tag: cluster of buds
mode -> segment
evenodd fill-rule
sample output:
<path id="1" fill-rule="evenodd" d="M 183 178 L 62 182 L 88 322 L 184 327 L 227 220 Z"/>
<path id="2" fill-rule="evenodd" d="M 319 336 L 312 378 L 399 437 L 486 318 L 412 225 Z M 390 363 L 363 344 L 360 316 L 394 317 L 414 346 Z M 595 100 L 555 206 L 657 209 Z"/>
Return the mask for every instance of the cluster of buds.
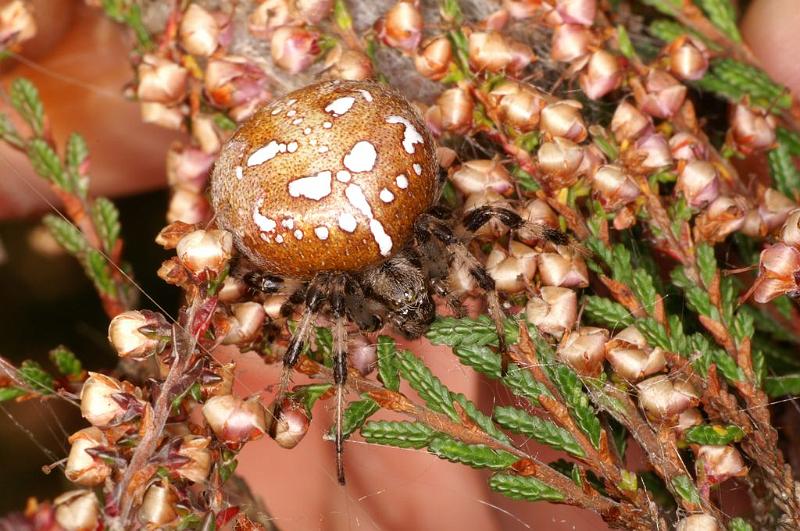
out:
<path id="1" fill-rule="evenodd" d="M 649 376 L 662 371 L 666 366 L 666 361 L 663 350 L 658 347 L 654 348 L 650 347 L 642 333 L 634 326 L 629 326 L 618 333 L 605 345 L 606 353 L 606 358 L 616 374 L 627 380 L 637 382 Z"/>
<path id="2" fill-rule="evenodd" d="M 789 214 L 781 230 L 779 242 L 768 247 L 761 252 L 759 263 L 759 273 L 753 287 L 753 297 L 756 302 L 765 303 L 784 294 L 794 297 L 800 296 L 800 210 L 795 209 Z"/>
<path id="3" fill-rule="evenodd" d="M 4 5 L 0 11 L 0 43 L 4 48 L 13 49 L 18 48 L 20 44 L 32 38 L 36 35 L 37 31 L 36 21 L 33 14 L 31 3 L 20 0 L 15 0 Z"/>

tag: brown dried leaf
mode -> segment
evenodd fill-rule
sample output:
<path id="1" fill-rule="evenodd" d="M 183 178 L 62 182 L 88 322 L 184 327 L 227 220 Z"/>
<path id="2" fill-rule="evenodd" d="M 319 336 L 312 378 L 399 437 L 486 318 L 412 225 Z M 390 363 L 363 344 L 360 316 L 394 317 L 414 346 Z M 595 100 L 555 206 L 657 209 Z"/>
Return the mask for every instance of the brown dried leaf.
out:
<path id="1" fill-rule="evenodd" d="M 647 316 L 646 312 L 639 304 L 637 299 L 630 288 L 626 285 L 611 278 L 605 275 L 601 275 L 600 280 L 609 290 L 614 298 L 625 307 L 636 317 L 642 318 Z"/>

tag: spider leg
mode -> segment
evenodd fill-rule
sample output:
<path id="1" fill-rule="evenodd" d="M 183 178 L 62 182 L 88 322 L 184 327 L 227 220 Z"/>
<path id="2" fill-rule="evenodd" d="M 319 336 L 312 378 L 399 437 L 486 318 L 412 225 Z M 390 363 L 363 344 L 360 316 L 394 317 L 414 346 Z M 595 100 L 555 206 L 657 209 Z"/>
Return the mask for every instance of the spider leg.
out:
<path id="1" fill-rule="evenodd" d="M 337 477 L 340 484 L 344 485 L 345 481 L 343 457 L 343 422 L 344 394 L 347 375 L 347 338 L 344 289 L 345 275 L 341 275 L 335 284 L 330 299 L 332 315 L 334 319 L 333 336 L 333 368 L 334 382 L 336 386 L 335 446 L 337 465 Z"/>
<path id="2" fill-rule="evenodd" d="M 485 205 L 470 210 L 464 214 L 463 225 L 469 232 L 474 232 L 493 219 L 497 219 L 514 231 L 526 233 L 534 238 L 545 240 L 557 245 L 571 245 L 577 247 L 580 251 L 581 245 L 572 241 L 568 235 L 561 231 L 540 223 L 534 223 L 526 220 L 512 210 L 502 207 L 490 205 Z"/>

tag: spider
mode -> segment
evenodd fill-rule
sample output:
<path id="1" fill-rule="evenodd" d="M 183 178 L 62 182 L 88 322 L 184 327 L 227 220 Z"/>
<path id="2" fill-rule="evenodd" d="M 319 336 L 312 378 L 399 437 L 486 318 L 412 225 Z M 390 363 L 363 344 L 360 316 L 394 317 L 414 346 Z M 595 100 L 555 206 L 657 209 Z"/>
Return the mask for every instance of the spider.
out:
<path id="1" fill-rule="evenodd" d="M 332 324 L 334 382 L 336 386 L 336 448 L 338 481 L 344 484 L 342 425 L 344 390 L 347 374 L 347 323 L 352 323 L 361 331 L 372 332 L 388 324 L 407 338 L 421 337 L 435 318 L 434 294 L 454 301 L 446 282 L 452 268 L 465 268 L 487 296 L 489 312 L 502 340 L 504 315 L 493 279 L 452 230 L 450 215 L 436 205 L 446 176 L 438 168 L 435 143 L 416 109 L 393 89 L 380 83 L 360 81 L 328 81 L 300 89 L 263 107 L 247 120 L 224 146 L 212 175 L 211 196 L 218 225 L 232 233 L 238 251 L 251 266 L 243 276 L 247 284 L 264 293 L 290 292 L 286 307 L 287 313 L 300 304 L 304 308 L 283 360 L 283 372 L 275 404 L 280 404 L 288 386 L 291 369 L 296 364 L 319 316 L 326 316 Z M 556 230 L 527 222 L 512 210 L 489 205 L 469 210 L 461 221 L 469 234 L 495 218 L 515 230 L 524 230 L 558 244 L 567 244 L 568 236 Z M 504 341 L 498 346 L 507 364 Z"/>

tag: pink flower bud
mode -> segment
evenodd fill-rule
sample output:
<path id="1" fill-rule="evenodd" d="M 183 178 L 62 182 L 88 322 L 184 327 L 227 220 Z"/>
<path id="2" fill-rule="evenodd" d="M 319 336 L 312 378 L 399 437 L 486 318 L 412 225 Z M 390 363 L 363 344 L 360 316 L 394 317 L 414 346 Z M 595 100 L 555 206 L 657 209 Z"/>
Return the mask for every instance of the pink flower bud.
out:
<path id="1" fill-rule="evenodd" d="M 577 172 L 584 157 L 584 151 L 582 147 L 567 139 L 556 137 L 550 142 L 544 142 L 539 148 L 537 155 L 539 169 L 547 176 L 549 184 L 556 189 L 573 184 L 579 176 Z"/>
<path id="2" fill-rule="evenodd" d="M 141 116 L 143 123 L 151 123 L 169 129 L 177 130 L 181 129 L 186 113 L 189 110 L 181 106 L 169 107 L 163 104 L 154 102 L 142 102 L 140 105 Z"/>
<path id="3" fill-rule="evenodd" d="M 646 132 L 652 125 L 651 119 L 634 106 L 626 101 L 622 101 L 617 107 L 611 121 L 611 129 L 617 141 L 622 142 L 626 140 L 634 140 Z"/>
<path id="4" fill-rule="evenodd" d="M 650 419 L 657 421 L 677 416 L 688 409 L 696 406 L 699 402 L 699 395 L 696 389 L 686 381 L 673 381 L 667 376 L 661 375 L 652 377 L 637 384 L 639 404 Z"/>
<path id="5" fill-rule="evenodd" d="M 164 336 L 169 336 L 170 329 L 163 317 L 158 314 L 148 311 L 137 311 L 131 310 L 119 314 L 111 320 L 108 330 L 108 339 L 121 358 L 143 359 L 152 354 L 159 352 L 164 346 Z"/>
<path id="6" fill-rule="evenodd" d="M 544 95 L 530 85 L 511 81 L 505 81 L 490 91 L 490 96 L 497 108 L 498 114 L 503 123 L 508 125 L 523 133 L 535 130 L 539 122 L 541 110 L 546 106 L 547 102 Z"/>
<path id="7" fill-rule="evenodd" d="M 510 204 L 499 194 L 491 190 L 484 190 L 484 191 L 471 194 L 465 199 L 463 211 L 468 212 L 472 209 L 487 205 L 499 206 L 505 208 L 510 208 Z M 496 219 L 492 219 L 473 233 L 478 238 L 494 240 L 504 235 L 509 231 L 508 226 Z"/>
<path id="8" fill-rule="evenodd" d="M 102 431 L 95 427 L 89 427 L 74 433 L 69 439 L 71 446 L 65 469 L 65 475 L 71 481 L 81 486 L 92 487 L 103 483 L 111 474 L 111 467 L 100 458 L 91 455 L 85 450 L 108 445 L 108 441 Z"/>
<path id="9" fill-rule="evenodd" d="M 678 132 L 670 138 L 669 143 L 672 155 L 675 159 L 688 161 L 697 160 L 704 160 L 707 154 L 706 145 L 695 136 L 689 133 L 683 132 Z"/>
<path id="10" fill-rule="evenodd" d="M 215 106 L 226 109 L 230 109 L 230 114 L 233 119 L 241 121 L 247 117 L 262 103 L 266 101 L 269 96 L 267 89 L 267 79 L 263 70 L 245 57 L 227 56 L 219 58 L 210 59 L 205 70 L 204 88 L 210 102 Z"/>
<path id="11" fill-rule="evenodd" d="M 606 210 L 613 211 L 634 201 L 640 195 L 641 191 L 634 181 L 623 171 L 621 167 L 614 165 L 604 165 L 595 172 L 592 182 L 592 188 L 597 198 Z"/>
<path id="12" fill-rule="evenodd" d="M 435 105 L 428 109 L 425 115 L 426 123 L 438 134 L 449 132 L 460 134 L 466 133 L 472 127 L 474 103 L 468 92 L 461 88 L 456 87 L 444 91 L 437 99 Z"/>
<path id="13" fill-rule="evenodd" d="M 235 373 L 235 363 L 231 362 L 226 364 L 214 364 L 202 372 L 200 379 L 202 395 L 206 398 L 217 396 L 230 395 L 232 392 Z"/>
<path id="14" fill-rule="evenodd" d="M 796 208 L 796 204 L 790 199 L 773 188 L 767 188 L 758 206 L 759 214 L 765 225 L 766 229 L 766 233 L 770 233 L 779 226 L 783 225 L 790 213 Z M 798 239 L 798 247 L 800 247 L 800 235 L 797 235 Z"/>
<path id="15" fill-rule="evenodd" d="M 743 477 L 747 475 L 748 469 L 739 451 L 734 446 L 724 446 L 702 445 L 695 449 L 697 462 L 697 466 L 704 470 L 706 479 L 710 484 L 717 484 L 734 477 Z"/>
<path id="16" fill-rule="evenodd" d="M 417 48 L 421 40 L 424 20 L 418 8 L 410 1 L 401 0 L 395 3 L 386 14 L 384 18 L 378 25 L 378 35 L 386 45 L 399 50 L 407 54 L 412 54 Z"/>
<path id="17" fill-rule="evenodd" d="M 633 381 L 638 381 L 646 377 L 665 369 L 666 363 L 663 352 L 660 348 L 653 349 L 648 346 L 644 337 L 635 326 L 629 326 L 620 332 L 606 344 L 606 357 L 615 372 L 623 378 Z"/>
<path id="18" fill-rule="evenodd" d="M 778 243 L 763 250 L 760 256 L 760 269 L 753 294 L 755 302 L 765 303 L 779 296 L 787 293 L 794 294 L 800 293 L 798 283 L 800 279 L 800 250 L 782 243 Z"/>
<path id="19" fill-rule="evenodd" d="M 529 18 L 533 16 L 540 10 L 542 5 L 541 0 L 503 0 L 503 8 L 508 11 L 509 15 L 513 18 L 519 20 Z"/>
<path id="20" fill-rule="evenodd" d="M 642 111 L 654 117 L 664 119 L 671 118 L 680 108 L 685 100 L 687 88 L 664 70 L 652 69 L 648 74 L 645 83 L 646 94 L 636 94 L 636 98 Z"/>
<path id="21" fill-rule="evenodd" d="M 668 143 L 661 133 L 653 133 L 642 136 L 636 143 L 636 155 L 644 157 L 641 166 L 648 169 L 655 169 L 667 167 L 672 165 L 673 161 Z"/>
<path id="22" fill-rule="evenodd" d="M 179 515 L 177 509 L 178 497 L 168 482 L 160 481 L 150 485 L 145 492 L 139 511 L 139 516 L 140 520 L 154 527 L 164 526 L 173 522 L 178 519 Z"/>
<path id="23" fill-rule="evenodd" d="M 705 74 L 709 65 L 708 53 L 706 48 L 702 41 L 691 37 L 683 36 L 673 41 L 667 50 L 669 54 L 670 62 L 670 69 L 673 74 L 680 79 L 693 81 L 701 79 Z"/>
<path id="24" fill-rule="evenodd" d="M 523 291 L 533 278 L 536 268 L 535 251 L 517 242 L 517 254 L 524 257 L 511 256 L 502 246 L 495 245 L 486 260 L 486 270 L 495 281 L 498 290 L 507 293 L 517 293 Z M 526 256 L 525 249 L 528 251 Z"/>
<path id="25" fill-rule="evenodd" d="M 787 218 L 781 230 L 781 234 L 780 239 L 784 244 L 798 248 L 800 248 L 800 209 L 795 209 L 789 213 Z"/>
<path id="26" fill-rule="evenodd" d="M 199 114 L 193 117 L 191 123 L 191 128 L 192 136 L 203 152 L 212 155 L 217 153 L 220 149 L 221 145 L 221 141 L 215 125 L 214 120 L 211 116 Z"/>
<path id="27" fill-rule="evenodd" d="M 462 164 L 460 168 L 452 174 L 451 181 L 458 190 L 465 194 L 477 193 L 486 190 L 491 190 L 500 194 L 507 195 L 511 194 L 514 190 L 511 180 L 511 176 L 500 161 L 496 159 L 482 159 L 468 161 Z"/>
<path id="28" fill-rule="evenodd" d="M 567 246 L 559 246 L 556 253 L 542 253 L 538 257 L 540 279 L 544 285 L 565 287 L 570 288 L 583 288 L 589 285 L 588 271 L 584 260 L 578 255 L 572 253 Z"/>
<path id="29" fill-rule="evenodd" d="M 592 26 L 596 12 L 596 0 L 556 0 L 556 11 L 560 18 L 562 23 L 569 24 L 576 24 L 589 27 Z"/>
<path id="30" fill-rule="evenodd" d="M 335 0 L 295 0 L 295 6 L 302 19 L 307 23 L 313 25 L 318 24 L 330 15 Z"/>
<path id="31" fill-rule="evenodd" d="M 617 57 L 603 50 L 598 50 L 593 53 L 586 68 L 585 72 L 580 75 L 580 86 L 588 98 L 597 100 L 619 87 L 622 79 L 622 69 Z"/>
<path id="32" fill-rule="evenodd" d="M 20 0 L 15 0 L 3 6 L 0 10 L 0 43 L 6 47 L 31 39 L 36 35 L 37 31 L 36 21 L 31 10 L 32 6 Z"/>
<path id="33" fill-rule="evenodd" d="M 97 497 L 91 490 L 85 489 L 68 491 L 54 499 L 54 511 L 55 519 L 59 526 L 65 531 L 95 531 L 98 526 L 100 509 Z"/>
<path id="34" fill-rule="evenodd" d="M 167 153 L 166 167 L 168 182 L 172 187 L 181 187 L 198 194 L 204 192 L 210 169 L 214 163 L 215 157 L 196 148 L 182 145 L 177 143 L 172 145 Z"/>
<path id="35" fill-rule="evenodd" d="M 680 413 L 675 429 L 679 438 L 682 438 L 684 434 L 689 428 L 703 424 L 704 418 L 700 410 L 696 407 L 692 407 Z"/>
<path id="36" fill-rule="evenodd" d="M 694 234 L 697 241 L 706 241 L 710 243 L 714 243 L 722 241 L 730 234 L 741 229 L 745 220 L 745 215 L 748 210 L 747 201 L 741 196 L 730 197 L 726 196 L 721 196 L 709 204 L 706 210 L 696 217 Z"/>
<path id="37" fill-rule="evenodd" d="M 776 137 L 775 130 L 776 122 L 774 117 L 766 111 L 760 111 L 752 109 L 745 105 L 739 104 L 733 107 L 730 129 L 730 137 L 738 150 L 746 155 L 768 149 L 775 143 Z"/>
<path id="38" fill-rule="evenodd" d="M 150 102 L 171 105 L 178 103 L 185 97 L 188 79 L 188 71 L 174 62 L 147 53 L 143 57 L 138 69 L 139 82 L 137 92 L 138 98 L 143 102 Z"/>
<path id="39" fill-rule="evenodd" d="M 583 327 L 571 333 L 559 344 L 557 353 L 559 358 L 570 366 L 583 376 L 598 377 L 602 371 L 605 354 L 605 344 L 609 338 L 609 333 L 605 329 L 590 327 Z"/>
<path id="40" fill-rule="evenodd" d="M 720 531 L 719 524 L 715 518 L 706 514 L 694 514 L 678 521 L 675 528 L 675 531 Z"/>
<path id="41" fill-rule="evenodd" d="M 250 343 L 257 338 L 260 332 L 266 316 L 264 308 L 260 303 L 251 301 L 232 305 L 232 310 L 233 314 L 230 318 L 230 327 L 222 342 L 224 344 L 245 344 Z"/>
<path id="42" fill-rule="evenodd" d="M 536 326 L 540 331 L 560 338 L 564 332 L 573 328 L 577 320 L 577 296 L 576 291 L 566 288 L 546 286 L 541 288 L 539 297 L 531 297 L 526 307 L 526 317 L 528 321 Z"/>
<path id="43" fill-rule="evenodd" d="M 372 62 L 364 53 L 354 50 L 347 49 L 340 52 L 333 62 L 331 67 L 327 72 L 328 76 L 333 79 L 352 80 L 358 81 L 372 78 L 374 74 Z"/>
<path id="44" fill-rule="evenodd" d="M 320 35 L 316 32 L 299 27 L 283 26 L 274 31 L 271 40 L 271 56 L 276 65 L 285 70 L 290 74 L 297 74 L 309 68 L 315 61 L 320 51 L 319 43 Z"/>
<path id="45" fill-rule="evenodd" d="M 224 279 L 222 287 L 219 290 L 217 294 L 220 302 L 229 303 L 237 301 L 246 295 L 248 288 L 247 284 L 243 280 L 229 276 Z"/>
<path id="46" fill-rule="evenodd" d="M 513 74 L 520 72 L 534 59 L 533 52 L 526 46 L 506 38 L 502 33 L 494 31 L 487 32 L 475 32 L 470 35 L 468 51 L 470 63 L 475 71 L 486 71 L 494 73 L 505 71 Z"/>
<path id="47" fill-rule="evenodd" d="M 232 395 L 213 396 L 204 405 L 202 410 L 204 418 L 219 440 L 229 445 L 235 446 L 260 437 L 266 432 L 265 411 L 256 397 L 247 400 L 243 400 Z"/>
<path id="48" fill-rule="evenodd" d="M 292 14 L 289 0 L 262 0 L 251 13 L 248 22 L 248 28 L 251 34 L 260 38 L 269 38 L 276 29 L 283 26 L 288 25 L 292 22 Z"/>
<path id="49" fill-rule="evenodd" d="M 189 5 L 181 20 L 179 29 L 180 43 L 187 52 L 191 54 L 206 57 L 211 56 L 218 46 L 219 42 L 220 28 L 214 17 L 207 11 L 199 5 L 194 3 Z"/>
<path id="50" fill-rule="evenodd" d="M 582 105 L 578 102 L 573 100 L 564 100 L 546 106 L 542 109 L 540 117 L 540 129 L 545 133 L 555 137 L 562 137 L 575 142 L 581 142 L 586 139 L 588 133 L 581 112 Z"/>
<path id="51" fill-rule="evenodd" d="M 415 66 L 418 72 L 423 76 L 429 79 L 437 81 L 441 79 L 449 72 L 452 60 L 452 46 L 449 39 L 444 36 L 439 36 L 424 44 L 422 50 L 414 58 Z"/>
<path id="52" fill-rule="evenodd" d="M 211 463 L 211 453 L 208 447 L 211 441 L 208 437 L 204 437 L 196 435 L 185 435 L 176 453 L 183 458 L 188 459 L 188 462 L 177 467 L 176 471 L 179 476 L 184 479 L 196 483 L 201 483 L 207 478 L 210 471 Z"/>
<path id="53" fill-rule="evenodd" d="M 556 27 L 553 33 L 551 49 L 551 58 L 555 61 L 570 62 L 586 55 L 589 51 L 589 47 L 592 37 L 591 32 L 583 26 L 572 24 L 564 24 Z"/>
<path id="54" fill-rule="evenodd" d="M 229 232 L 221 230 L 198 230 L 184 236 L 179 242 L 176 248 L 177 255 L 185 267 L 194 275 L 199 278 L 218 275 L 227 265 L 231 258 L 233 249 L 233 241 L 232 236 Z"/>
<path id="55" fill-rule="evenodd" d="M 210 204 L 205 195 L 181 188 L 176 188 L 170 200 L 166 218 L 169 223 L 182 222 L 191 225 L 206 223 L 210 218 L 212 213 Z"/>
<path id="56" fill-rule="evenodd" d="M 356 334 L 350 338 L 349 343 L 348 354 L 349 366 L 355 368 L 364 376 L 368 375 L 374 370 L 377 365 L 377 345 L 362 334 Z"/>
<path id="57" fill-rule="evenodd" d="M 717 170 L 711 163 L 700 160 L 693 160 L 684 166 L 678 176 L 675 190 L 682 193 L 691 207 L 699 208 L 703 207 L 718 198 L 719 194 L 720 183 Z"/>
<path id="58" fill-rule="evenodd" d="M 290 449 L 296 447 L 304 437 L 309 429 L 310 421 L 303 405 L 292 400 L 285 399 L 281 405 L 278 415 L 275 421 L 273 439 L 283 448 Z"/>
<path id="59" fill-rule="evenodd" d="M 113 378 L 99 373 L 89 372 L 89 377 L 83 384 L 80 396 L 82 416 L 94 426 L 107 426 L 117 419 L 123 417 L 127 409 L 114 397 L 124 393 L 121 383 Z"/>

